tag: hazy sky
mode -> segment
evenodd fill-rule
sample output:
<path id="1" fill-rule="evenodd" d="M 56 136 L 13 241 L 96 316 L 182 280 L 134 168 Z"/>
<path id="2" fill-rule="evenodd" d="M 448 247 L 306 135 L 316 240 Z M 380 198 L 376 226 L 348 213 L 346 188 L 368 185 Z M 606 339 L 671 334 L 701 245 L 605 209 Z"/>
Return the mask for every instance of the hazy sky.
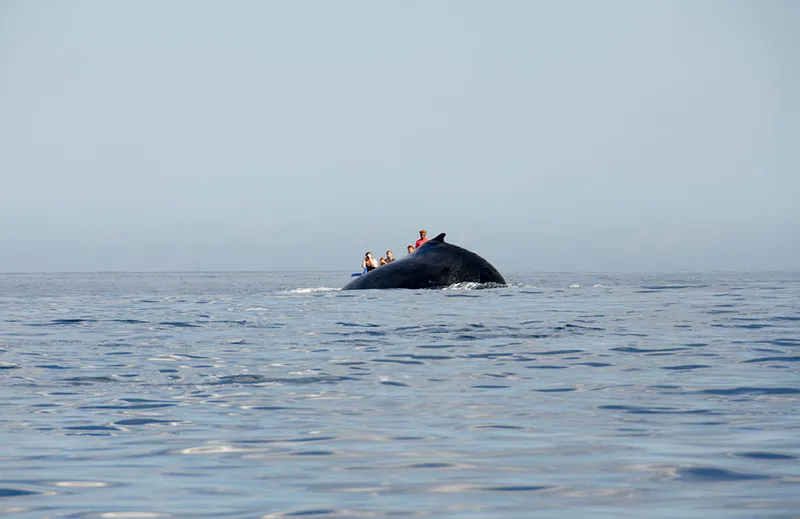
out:
<path id="1" fill-rule="evenodd" d="M 422 226 L 486 257 L 504 273 L 518 269 L 598 271 L 744 269 L 800 269 L 800 2 L 715 0 L 625 1 L 195 1 L 0 1 L 0 271 L 357 269 L 365 249 L 380 254 L 390 247 L 400 256 Z"/>

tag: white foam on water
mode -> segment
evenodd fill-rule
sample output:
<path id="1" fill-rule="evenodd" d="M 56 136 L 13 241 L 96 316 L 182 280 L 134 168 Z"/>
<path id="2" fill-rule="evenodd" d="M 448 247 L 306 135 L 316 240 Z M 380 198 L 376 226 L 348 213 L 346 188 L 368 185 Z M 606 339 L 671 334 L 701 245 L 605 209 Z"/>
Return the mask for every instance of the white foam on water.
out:
<path id="1" fill-rule="evenodd" d="M 442 290 L 473 290 L 478 289 L 499 288 L 503 288 L 509 286 L 490 282 L 489 283 L 469 282 L 461 282 L 459 283 L 455 283 L 449 286 L 442 288 Z"/>
<path id="2" fill-rule="evenodd" d="M 471 290 L 482 285 L 476 282 L 461 282 L 459 283 L 455 283 L 449 286 L 442 288 L 442 290 Z"/>
<path id="3" fill-rule="evenodd" d="M 292 290 L 288 291 L 288 293 L 294 293 L 303 294 L 321 292 L 329 292 L 342 290 L 340 288 L 322 287 L 312 287 L 310 288 L 299 288 Z"/>

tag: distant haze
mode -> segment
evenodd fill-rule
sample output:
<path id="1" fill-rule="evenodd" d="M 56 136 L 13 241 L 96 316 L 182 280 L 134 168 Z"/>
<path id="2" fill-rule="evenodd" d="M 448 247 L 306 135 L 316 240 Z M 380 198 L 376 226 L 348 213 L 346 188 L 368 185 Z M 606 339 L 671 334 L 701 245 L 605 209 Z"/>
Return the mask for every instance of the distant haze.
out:
<path id="1" fill-rule="evenodd" d="M 126 270 L 357 270 L 366 249 L 380 257 L 388 247 L 401 257 L 421 227 L 481 254 L 505 272 L 517 269 L 597 271 L 799 269 L 800 258 L 800 1 L 408 1 L 402 2 L 346 1 L 86 1 L 38 2 L 0 1 L 0 272 Z"/>

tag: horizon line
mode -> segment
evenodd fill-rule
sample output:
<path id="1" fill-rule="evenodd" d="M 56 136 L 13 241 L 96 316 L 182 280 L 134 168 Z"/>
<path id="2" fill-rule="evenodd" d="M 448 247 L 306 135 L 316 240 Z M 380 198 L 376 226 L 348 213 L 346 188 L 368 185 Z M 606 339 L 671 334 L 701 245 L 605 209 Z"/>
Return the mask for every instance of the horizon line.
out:
<path id="1" fill-rule="evenodd" d="M 284 269 L 262 270 L 217 270 L 195 269 L 175 269 L 173 270 L 102 270 L 26 271 L 0 271 L 0 275 L 68 274 L 204 274 L 222 274 L 267 273 L 342 273 L 361 269 Z M 531 268 L 509 270 L 508 273 L 526 272 L 548 274 L 717 274 L 774 273 L 787 274 L 800 273 L 800 269 L 663 269 L 621 270 L 554 270 Z"/>

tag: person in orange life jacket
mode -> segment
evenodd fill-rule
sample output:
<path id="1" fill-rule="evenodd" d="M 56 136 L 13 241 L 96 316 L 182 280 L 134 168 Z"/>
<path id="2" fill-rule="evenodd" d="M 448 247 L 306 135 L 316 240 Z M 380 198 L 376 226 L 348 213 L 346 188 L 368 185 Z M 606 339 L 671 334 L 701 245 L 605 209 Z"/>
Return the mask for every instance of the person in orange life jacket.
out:
<path id="1" fill-rule="evenodd" d="M 415 249 L 417 249 L 423 244 L 428 241 L 427 237 L 427 232 L 424 228 L 419 231 L 420 238 L 416 241 L 415 245 Z"/>

